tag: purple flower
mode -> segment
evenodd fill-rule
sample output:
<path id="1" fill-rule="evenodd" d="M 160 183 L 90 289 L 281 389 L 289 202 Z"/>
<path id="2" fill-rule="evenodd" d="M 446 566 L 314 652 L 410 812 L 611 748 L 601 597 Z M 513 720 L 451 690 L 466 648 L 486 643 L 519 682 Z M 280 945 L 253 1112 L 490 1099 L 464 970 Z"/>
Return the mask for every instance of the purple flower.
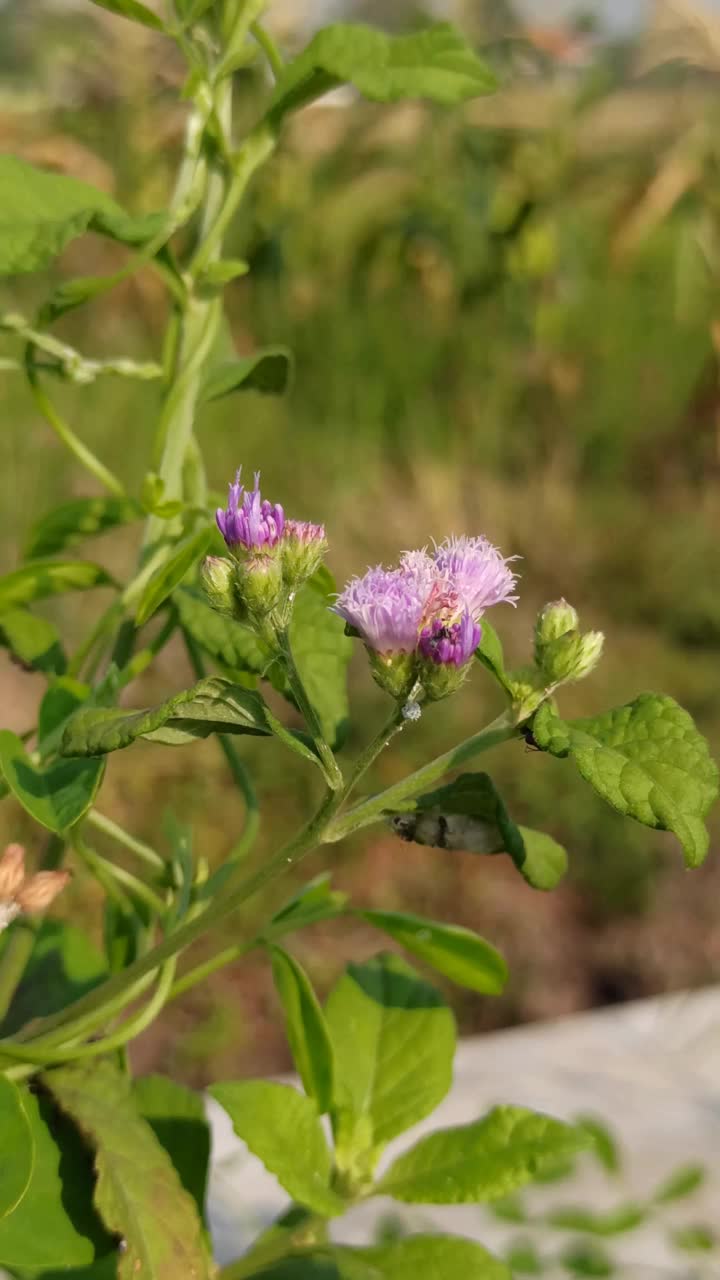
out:
<path id="1" fill-rule="evenodd" d="M 468 612 L 464 610 L 459 621 L 449 623 L 438 617 L 421 631 L 419 639 L 419 649 L 423 657 L 438 665 L 452 665 L 459 668 L 465 666 L 471 659 L 480 641 L 481 629 Z"/>
<path id="2" fill-rule="evenodd" d="M 429 557 L 419 558 L 421 553 L 412 553 L 418 557 L 415 562 L 390 570 L 380 566 L 369 569 L 364 576 L 353 578 L 339 596 L 333 610 L 358 632 L 369 648 L 381 654 L 413 653 L 417 648 L 419 634 L 427 601 L 437 576 Z"/>
<path id="3" fill-rule="evenodd" d="M 218 509 L 216 515 L 217 525 L 229 549 L 234 552 L 239 546 L 248 551 L 267 551 L 275 547 L 282 537 L 285 526 L 283 507 L 262 499 L 259 487 L 259 473 L 255 474 L 254 490 L 249 491 L 240 483 L 241 469 L 239 469 L 234 483 L 229 486 L 227 510 Z"/>
<path id="4" fill-rule="evenodd" d="M 515 603 L 518 597 L 513 593 L 517 578 L 508 566 L 509 562 L 485 537 L 453 537 L 447 539 L 434 550 L 433 561 L 437 570 L 457 594 L 463 606 L 476 622 L 486 609 L 502 602 Z"/>

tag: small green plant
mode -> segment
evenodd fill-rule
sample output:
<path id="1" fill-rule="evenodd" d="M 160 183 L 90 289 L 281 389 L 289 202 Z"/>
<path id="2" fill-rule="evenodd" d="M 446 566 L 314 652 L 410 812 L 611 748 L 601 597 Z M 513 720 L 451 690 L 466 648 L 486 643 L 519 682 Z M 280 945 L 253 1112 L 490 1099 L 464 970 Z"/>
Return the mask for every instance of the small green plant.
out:
<path id="1" fill-rule="evenodd" d="M 290 378 L 291 354 L 279 346 L 237 357 L 223 311 L 223 290 L 248 264 L 223 256 L 223 241 L 256 171 L 272 158 L 288 117 L 343 83 L 379 103 L 420 96 L 447 106 L 493 89 L 494 75 L 455 30 L 444 24 L 402 38 L 343 23 L 323 30 L 288 63 L 261 22 L 263 0 L 177 0 L 160 15 L 137 0 L 96 0 L 104 8 L 163 33 L 187 60 L 185 152 L 167 211 L 132 215 L 89 185 L 2 156 L 3 212 L 0 269 L 7 274 L 44 270 L 69 241 L 90 229 L 128 246 L 128 265 L 111 276 L 73 279 L 55 287 L 34 317 L 4 315 L 0 327 L 17 349 L 3 365 L 22 374 L 49 427 L 102 491 L 66 502 L 32 524 L 20 566 L 0 580 L 0 633 L 13 656 L 48 679 L 35 729 L 23 737 L 0 731 L 3 787 L 49 835 L 40 867 L 28 875 L 23 847 L 10 844 L 0 863 L 0 1149 L 0 1262 L 22 1280 L 56 1275 L 141 1280 L 308 1276 L 400 1280 L 412 1273 L 506 1277 L 506 1265 L 462 1238 L 420 1236 L 359 1250 L 328 1244 L 326 1222 L 376 1193 L 413 1203 L 474 1203 L 506 1195 L 589 1141 L 587 1129 L 507 1105 L 456 1129 L 431 1133 L 379 1174 L 385 1144 L 431 1112 L 449 1087 L 454 1046 L 453 1020 L 437 993 L 394 955 L 349 968 L 323 1011 L 305 973 L 283 944 L 290 934 L 320 921 L 352 913 L 443 976 L 485 995 L 501 992 L 508 972 L 497 950 L 472 931 L 399 912 L 353 908 L 323 874 L 228 947 L 178 971 L 186 951 L 320 845 L 331 847 L 369 825 L 388 822 L 400 838 L 443 849 L 509 856 L 529 885 L 550 890 L 565 873 L 566 853 L 551 837 L 515 824 L 487 772 L 456 772 L 493 747 L 514 741 L 521 764 L 526 744 L 572 762 L 601 798 L 625 815 L 678 836 L 688 866 L 699 866 L 709 847 L 703 820 L 717 793 L 717 771 L 689 715 L 669 697 L 648 693 L 600 716 L 565 721 L 554 702 L 558 688 L 589 675 L 600 660 L 603 636 L 581 630 L 576 611 L 562 599 L 544 607 L 536 622 L 534 651 L 524 669 L 507 671 L 500 640 L 485 611 L 516 598 L 515 570 L 485 537 L 454 538 L 353 579 L 339 595 L 324 561 L 331 541 L 322 526 L 291 518 L 237 474 L 224 508 L 209 494 L 195 423 L 202 404 L 245 389 L 281 393 Z M 212 1085 L 242 1138 L 284 1185 L 293 1203 L 287 1215 L 240 1260 L 217 1272 L 203 1219 L 209 1144 L 200 1098 L 168 1079 L 132 1079 L 125 1049 L 174 998 L 254 949 L 264 952 L 271 967 L 302 1089 L 260 1081 Z M 141 741 L 177 747 L 215 736 L 247 807 L 244 829 L 217 870 L 193 854 L 190 833 L 170 818 L 165 853 L 114 823 L 98 805 L 107 755 Z M 60 414 L 48 389 L 53 378 L 83 385 L 108 376 L 156 381 L 163 399 L 142 485 L 132 494 Z M 167 289 L 170 318 L 158 360 L 93 359 L 58 339 L 51 326 L 143 267 L 156 271 Z M 506 706 L 489 725 L 378 794 L 357 799 L 357 785 L 394 738 L 461 688 L 473 669 L 496 685 Z M 252 777 L 234 742 L 237 736 L 278 743 L 301 760 L 320 793 L 316 810 L 284 846 L 247 869 L 260 818 Z M 363 641 L 373 677 L 389 697 L 390 715 L 373 740 L 349 765 L 342 754 L 350 712 L 345 677 L 355 638 Z M 41 918 L 69 878 L 65 860 L 96 881 L 104 896 L 104 951 L 97 951 L 79 930 Z M 177 634 L 183 638 L 197 682 L 149 708 L 128 709 L 122 696 Z M 73 653 L 34 605 L 47 597 L 98 588 L 111 591 L 111 602 Z M 136 567 L 127 583 L 71 552 L 84 538 L 143 521 Z M 257 121 L 241 140 L 233 127 L 233 74 L 259 59 L 273 82 Z M 137 860 L 134 872 L 94 846 L 98 838 Z M 269 683 L 292 710 L 288 724 L 262 694 Z M 320 1122 L 329 1116 L 331 1145 Z"/>

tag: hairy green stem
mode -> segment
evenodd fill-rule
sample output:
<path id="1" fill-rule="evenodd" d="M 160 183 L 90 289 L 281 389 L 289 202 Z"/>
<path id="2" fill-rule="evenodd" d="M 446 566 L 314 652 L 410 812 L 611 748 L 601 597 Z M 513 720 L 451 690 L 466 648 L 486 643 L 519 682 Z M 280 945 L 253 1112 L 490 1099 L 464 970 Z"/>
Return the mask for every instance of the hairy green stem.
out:
<path id="1" fill-rule="evenodd" d="M 33 346 L 29 345 L 26 349 L 25 368 L 27 377 L 36 405 L 47 422 L 61 441 L 83 467 L 105 488 L 117 497 L 123 497 L 127 494 L 122 483 L 75 434 L 56 409 L 41 384 L 32 359 Z"/>
<path id="2" fill-rule="evenodd" d="M 281 629 L 275 635 L 285 666 L 292 695 L 306 723 L 323 766 L 328 785 L 335 791 L 340 791 L 343 786 L 343 775 L 332 751 L 325 739 L 317 714 L 307 694 L 301 677 L 295 663 L 287 629 Z"/>

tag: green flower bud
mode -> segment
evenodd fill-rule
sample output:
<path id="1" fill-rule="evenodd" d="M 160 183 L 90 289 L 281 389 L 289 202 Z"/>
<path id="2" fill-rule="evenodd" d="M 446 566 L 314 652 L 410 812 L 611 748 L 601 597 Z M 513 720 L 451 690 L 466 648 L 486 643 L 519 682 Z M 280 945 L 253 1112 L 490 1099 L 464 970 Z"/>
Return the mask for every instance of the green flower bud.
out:
<path id="1" fill-rule="evenodd" d="M 328 545 L 325 535 L 324 526 L 292 520 L 286 520 L 280 547 L 284 580 L 291 589 L 296 589 L 311 577 L 320 564 L 327 550 Z"/>
<path id="2" fill-rule="evenodd" d="M 548 682 L 542 673 L 532 666 L 525 666 L 509 674 L 510 688 L 513 706 L 519 720 L 526 719 L 535 712 L 546 697 Z"/>
<path id="3" fill-rule="evenodd" d="M 242 606 L 251 620 L 261 622 L 268 618 L 284 600 L 287 594 L 283 581 L 282 566 L 278 555 L 260 553 L 246 560 L 238 562 L 235 567 L 235 580 L 237 596 Z"/>
<path id="4" fill-rule="evenodd" d="M 234 574 L 235 568 L 232 562 L 222 557 L 214 556 L 207 556 L 201 567 L 201 584 L 209 604 L 215 609 L 221 612 L 231 614 L 235 612 Z"/>
<path id="5" fill-rule="evenodd" d="M 563 598 L 545 605 L 538 615 L 535 626 L 535 652 L 537 663 L 541 665 L 543 648 L 570 632 L 577 631 L 579 623 L 578 615 L 575 609 Z"/>
<path id="6" fill-rule="evenodd" d="M 368 647 L 367 648 L 372 676 L 380 687 L 398 701 L 406 699 L 414 686 L 417 676 L 417 667 L 416 654 L 401 651 L 387 654 L 381 654 Z"/>
<path id="7" fill-rule="evenodd" d="M 541 672 L 548 684 L 553 686 L 582 679 L 591 673 L 599 662 L 604 642 L 604 635 L 599 632 L 589 632 L 582 635 L 576 632 L 572 632 L 560 637 L 543 648 L 540 663 Z"/>
<path id="8" fill-rule="evenodd" d="M 459 666 L 449 663 L 438 663 L 429 659 L 421 659 L 417 672 L 417 677 L 421 682 L 425 695 L 429 701 L 439 701 L 459 690 L 467 678 L 472 666 L 472 662 Z"/>

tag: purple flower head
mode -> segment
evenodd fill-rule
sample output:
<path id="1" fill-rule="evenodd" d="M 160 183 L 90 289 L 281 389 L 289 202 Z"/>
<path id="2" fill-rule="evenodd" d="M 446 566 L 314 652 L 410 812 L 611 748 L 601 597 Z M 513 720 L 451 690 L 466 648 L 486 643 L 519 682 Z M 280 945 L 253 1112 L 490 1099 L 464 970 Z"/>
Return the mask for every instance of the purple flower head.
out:
<path id="1" fill-rule="evenodd" d="M 228 504 L 226 509 L 218 509 L 216 515 L 217 525 L 229 549 L 233 551 L 240 547 L 248 551 L 260 552 L 272 550 L 281 539 L 286 524 L 282 506 L 262 499 L 259 487 L 259 473 L 255 474 L 254 490 L 249 491 L 240 483 L 241 469 L 239 469 L 234 483 L 229 486 Z"/>
<path id="2" fill-rule="evenodd" d="M 421 553 L 411 553 L 418 558 L 415 562 L 390 570 L 380 566 L 369 569 L 364 576 L 353 578 L 339 596 L 333 610 L 358 632 L 368 647 L 380 654 L 413 653 L 416 649 L 426 604 L 436 575 L 429 557 L 420 558 Z"/>
<path id="3" fill-rule="evenodd" d="M 485 537 L 450 537 L 434 550 L 433 560 L 436 569 L 457 594 L 462 604 L 472 618 L 477 621 L 487 608 L 502 602 L 515 603 L 518 597 L 513 593 L 517 578 L 508 566 L 509 562 Z"/>
<path id="4" fill-rule="evenodd" d="M 439 616 L 422 630 L 419 639 L 419 649 L 423 657 L 438 665 L 463 667 L 470 661 L 480 641 L 481 629 L 468 612 L 464 610 L 459 620 L 454 622 L 446 622 Z"/>

